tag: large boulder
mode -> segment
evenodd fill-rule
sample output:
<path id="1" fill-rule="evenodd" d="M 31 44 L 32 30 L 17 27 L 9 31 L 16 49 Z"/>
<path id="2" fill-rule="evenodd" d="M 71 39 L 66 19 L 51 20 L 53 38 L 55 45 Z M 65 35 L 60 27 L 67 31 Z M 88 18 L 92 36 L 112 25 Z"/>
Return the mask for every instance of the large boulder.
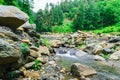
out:
<path id="1" fill-rule="evenodd" d="M 88 76 L 93 75 L 98 73 L 92 68 L 88 66 L 78 63 L 74 63 L 71 67 L 71 71 L 74 76 L 80 76 L 78 77 L 83 76 Z"/>
<path id="2" fill-rule="evenodd" d="M 7 64 L 17 62 L 20 57 L 20 53 L 19 49 L 16 48 L 18 47 L 16 47 L 12 45 L 11 45 L 4 40 L 2 39 L 0 39 L 0 64 Z"/>
<path id="3" fill-rule="evenodd" d="M 16 7 L 12 6 L 6 6 L 0 5 L 0 24 L 1 26 L 5 26 L 9 27 L 13 30 L 14 30 L 23 24 L 27 21 L 28 21 L 29 18 L 27 14 L 26 14 Z"/>

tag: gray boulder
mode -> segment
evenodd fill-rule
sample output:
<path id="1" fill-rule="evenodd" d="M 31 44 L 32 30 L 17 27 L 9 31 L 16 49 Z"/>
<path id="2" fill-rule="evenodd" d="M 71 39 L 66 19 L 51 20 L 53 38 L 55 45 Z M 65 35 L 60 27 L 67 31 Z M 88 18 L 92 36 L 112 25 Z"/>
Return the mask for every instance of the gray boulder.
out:
<path id="1" fill-rule="evenodd" d="M 16 7 L 12 6 L 6 6 L 0 5 L 0 24 L 1 26 L 5 26 L 9 27 L 13 30 L 17 30 L 15 29 L 17 28 L 23 24 L 27 21 L 28 21 L 29 18 L 27 14 L 26 14 Z"/>
<path id="2" fill-rule="evenodd" d="M 20 53 L 19 49 L 16 48 L 18 47 L 11 45 L 4 40 L 2 39 L 0 39 L 0 64 L 7 64 L 17 62 L 20 57 Z"/>
<path id="3" fill-rule="evenodd" d="M 88 66 L 78 63 L 74 63 L 71 67 L 71 71 L 72 75 L 80 77 L 81 76 L 88 76 L 93 75 L 98 73 L 92 68 Z"/>

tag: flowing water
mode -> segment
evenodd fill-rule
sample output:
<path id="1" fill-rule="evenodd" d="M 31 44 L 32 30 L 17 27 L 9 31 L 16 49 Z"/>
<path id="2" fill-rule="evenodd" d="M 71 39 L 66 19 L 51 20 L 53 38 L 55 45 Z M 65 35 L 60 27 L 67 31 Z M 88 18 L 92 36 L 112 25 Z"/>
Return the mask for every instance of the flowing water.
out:
<path id="1" fill-rule="evenodd" d="M 58 64 L 64 67 L 69 71 L 70 71 L 70 68 L 73 63 L 81 63 L 89 66 L 93 68 L 97 71 L 97 75 L 95 75 L 91 77 L 90 76 L 91 80 L 120 80 L 120 64 L 119 66 L 120 62 L 118 61 L 108 61 L 110 60 L 98 61 L 94 60 L 94 55 L 90 55 L 87 53 L 80 50 L 79 50 L 72 48 L 64 48 L 60 47 L 62 48 L 57 48 L 55 49 L 56 53 L 56 57 L 60 59 L 58 63 L 60 63 Z"/>

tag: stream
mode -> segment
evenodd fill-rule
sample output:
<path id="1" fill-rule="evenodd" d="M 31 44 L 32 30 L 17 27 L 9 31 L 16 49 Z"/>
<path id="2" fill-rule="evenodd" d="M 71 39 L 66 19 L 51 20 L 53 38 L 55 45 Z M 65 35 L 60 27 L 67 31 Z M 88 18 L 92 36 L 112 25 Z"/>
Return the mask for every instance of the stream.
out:
<path id="1" fill-rule="evenodd" d="M 60 65 L 64 67 L 69 71 L 70 71 L 70 68 L 73 63 L 81 63 L 89 66 L 93 68 L 97 71 L 97 75 L 93 75 L 93 76 L 89 78 L 92 80 L 120 80 L 120 68 L 119 64 L 120 62 L 118 61 L 108 61 L 110 60 L 97 61 L 95 60 L 94 55 L 90 55 L 87 53 L 80 50 L 79 50 L 72 48 L 67 48 L 61 47 L 59 48 L 55 48 L 56 56 L 57 57 L 60 59 L 58 63 Z"/>
<path id="2" fill-rule="evenodd" d="M 81 50 L 73 48 L 60 47 L 58 48 L 54 48 L 54 49 L 56 53 L 55 58 L 59 59 L 57 60 L 59 65 L 65 68 L 66 68 L 67 71 L 70 71 L 71 65 L 74 63 L 81 63 L 89 66 L 93 68 L 97 71 L 97 75 L 94 75 L 89 78 L 92 80 L 120 80 L 120 61 L 118 60 L 119 61 L 110 60 L 106 60 L 103 58 L 105 60 L 95 60 L 95 55 L 91 55 Z M 66 76 L 69 77 L 65 79 L 68 80 L 72 77 L 68 75 Z M 52 40 L 57 39 L 55 35 L 53 38 L 52 36 Z M 48 38 L 48 37 L 44 36 L 43 37 L 48 39 Z M 50 35 L 48 36 L 50 37 Z M 49 39 L 50 40 L 51 40 L 50 38 Z"/>

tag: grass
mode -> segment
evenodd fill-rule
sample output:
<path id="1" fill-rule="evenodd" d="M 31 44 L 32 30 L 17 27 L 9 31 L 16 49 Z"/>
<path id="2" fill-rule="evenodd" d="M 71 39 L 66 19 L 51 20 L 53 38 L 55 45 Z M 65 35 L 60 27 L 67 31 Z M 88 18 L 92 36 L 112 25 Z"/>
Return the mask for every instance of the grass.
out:
<path id="1" fill-rule="evenodd" d="M 48 39 L 42 38 L 41 36 L 40 41 L 40 43 L 48 47 L 52 46 L 51 45 Z"/>
<path id="2" fill-rule="evenodd" d="M 116 32 L 120 32 L 120 23 L 115 24 L 117 25 L 105 27 L 98 30 L 93 30 L 92 32 L 97 34 L 98 33 L 107 33 Z"/>
<path id="3" fill-rule="evenodd" d="M 57 26 L 53 26 L 52 28 L 52 32 L 55 33 L 68 33 L 73 32 L 72 23 L 73 22 L 66 19 L 63 21 L 63 25 Z"/>

